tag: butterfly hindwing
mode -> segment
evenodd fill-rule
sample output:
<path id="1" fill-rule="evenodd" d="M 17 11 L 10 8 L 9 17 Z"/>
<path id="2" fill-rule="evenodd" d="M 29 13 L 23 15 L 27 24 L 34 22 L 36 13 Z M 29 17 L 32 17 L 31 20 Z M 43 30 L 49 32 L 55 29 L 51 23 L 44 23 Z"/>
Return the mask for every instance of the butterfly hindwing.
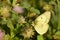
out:
<path id="1" fill-rule="evenodd" d="M 47 24 L 42 25 L 44 24 L 40 25 L 36 25 L 36 27 L 34 27 L 38 34 L 39 33 L 41 35 L 45 34 L 47 31 L 49 27 L 49 25 Z"/>

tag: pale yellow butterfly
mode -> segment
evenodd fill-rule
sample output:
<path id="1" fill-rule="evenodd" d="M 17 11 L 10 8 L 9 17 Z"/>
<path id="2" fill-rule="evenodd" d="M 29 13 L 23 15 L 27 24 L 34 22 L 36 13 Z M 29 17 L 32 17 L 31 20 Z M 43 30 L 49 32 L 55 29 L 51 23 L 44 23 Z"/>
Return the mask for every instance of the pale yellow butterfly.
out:
<path id="1" fill-rule="evenodd" d="M 50 11 L 47 11 L 45 12 L 39 16 L 35 19 L 35 24 L 33 24 L 34 27 L 37 32 L 41 35 L 45 34 L 47 31 L 49 27 L 48 23 L 50 19 L 51 14 Z"/>

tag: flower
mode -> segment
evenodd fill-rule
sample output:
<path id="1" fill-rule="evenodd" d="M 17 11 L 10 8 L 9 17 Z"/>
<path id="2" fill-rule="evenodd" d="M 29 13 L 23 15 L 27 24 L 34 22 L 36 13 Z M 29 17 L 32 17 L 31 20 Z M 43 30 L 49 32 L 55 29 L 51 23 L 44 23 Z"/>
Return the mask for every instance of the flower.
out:
<path id="1" fill-rule="evenodd" d="M 32 27 L 27 27 L 23 29 L 21 35 L 25 38 L 29 38 L 33 36 L 34 34 L 34 29 L 33 31 Z"/>
<path id="2" fill-rule="evenodd" d="M 3 38 L 5 34 L 0 28 L 0 40 L 1 40 L 5 39 Z"/>
<path id="3" fill-rule="evenodd" d="M 23 13 L 24 11 L 25 10 L 21 7 L 19 6 L 15 6 L 14 5 L 13 10 L 18 13 Z"/>
<path id="4" fill-rule="evenodd" d="M 18 23 L 26 23 L 25 18 L 22 16 L 20 16 L 18 20 Z"/>
<path id="5" fill-rule="evenodd" d="M 6 17 L 8 17 L 10 15 L 9 11 L 7 7 L 1 7 L 0 11 L 1 15 L 1 16 Z"/>
<path id="6" fill-rule="evenodd" d="M 4 20 L 6 20 L 6 17 L 7 19 L 10 15 L 8 8 L 9 7 L 1 7 L 0 11 L 0 15 L 3 17 L 0 17 Z"/>

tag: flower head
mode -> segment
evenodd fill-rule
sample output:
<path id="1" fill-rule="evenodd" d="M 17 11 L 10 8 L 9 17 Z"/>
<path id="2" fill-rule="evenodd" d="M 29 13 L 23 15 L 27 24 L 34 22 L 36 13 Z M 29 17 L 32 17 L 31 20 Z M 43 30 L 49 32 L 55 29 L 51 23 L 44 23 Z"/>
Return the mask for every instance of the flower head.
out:
<path id="1" fill-rule="evenodd" d="M 1 7 L 0 11 L 1 15 L 1 16 L 6 17 L 8 17 L 10 15 L 9 11 L 7 7 Z"/>
<path id="2" fill-rule="evenodd" d="M 21 35 L 25 37 L 23 38 L 29 38 L 33 36 L 34 34 L 34 29 L 33 31 L 32 27 L 27 27 L 23 29 Z"/>
<path id="3" fill-rule="evenodd" d="M 10 15 L 8 8 L 9 7 L 1 7 L 0 11 L 0 15 L 3 17 L 0 17 L 4 20 L 6 20 L 6 17 L 7 19 Z"/>
<path id="4" fill-rule="evenodd" d="M 25 10 L 21 7 L 19 6 L 15 6 L 14 5 L 13 10 L 18 13 L 23 13 L 24 11 Z"/>
<path id="5" fill-rule="evenodd" d="M 25 18 L 22 16 L 20 16 L 18 20 L 18 23 L 26 23 Z"/>

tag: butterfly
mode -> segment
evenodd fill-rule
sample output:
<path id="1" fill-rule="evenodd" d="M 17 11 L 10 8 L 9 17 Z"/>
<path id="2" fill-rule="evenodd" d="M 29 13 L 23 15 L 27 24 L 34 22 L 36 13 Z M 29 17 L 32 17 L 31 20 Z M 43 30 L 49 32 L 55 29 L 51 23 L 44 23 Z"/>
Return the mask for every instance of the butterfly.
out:
<path id="1" fill-rule="evenodd" d="M 35 27 L 34 28 L 37 32 L 38 33 L 41 35 L 45 34 L 47 31 L 49 27 L 49 23 L 48 25 L 51 15 L 51 12 L 49 11 L 47 11 L 45 12 L 36 18 L 34 22 L 31 24 Z"/>

